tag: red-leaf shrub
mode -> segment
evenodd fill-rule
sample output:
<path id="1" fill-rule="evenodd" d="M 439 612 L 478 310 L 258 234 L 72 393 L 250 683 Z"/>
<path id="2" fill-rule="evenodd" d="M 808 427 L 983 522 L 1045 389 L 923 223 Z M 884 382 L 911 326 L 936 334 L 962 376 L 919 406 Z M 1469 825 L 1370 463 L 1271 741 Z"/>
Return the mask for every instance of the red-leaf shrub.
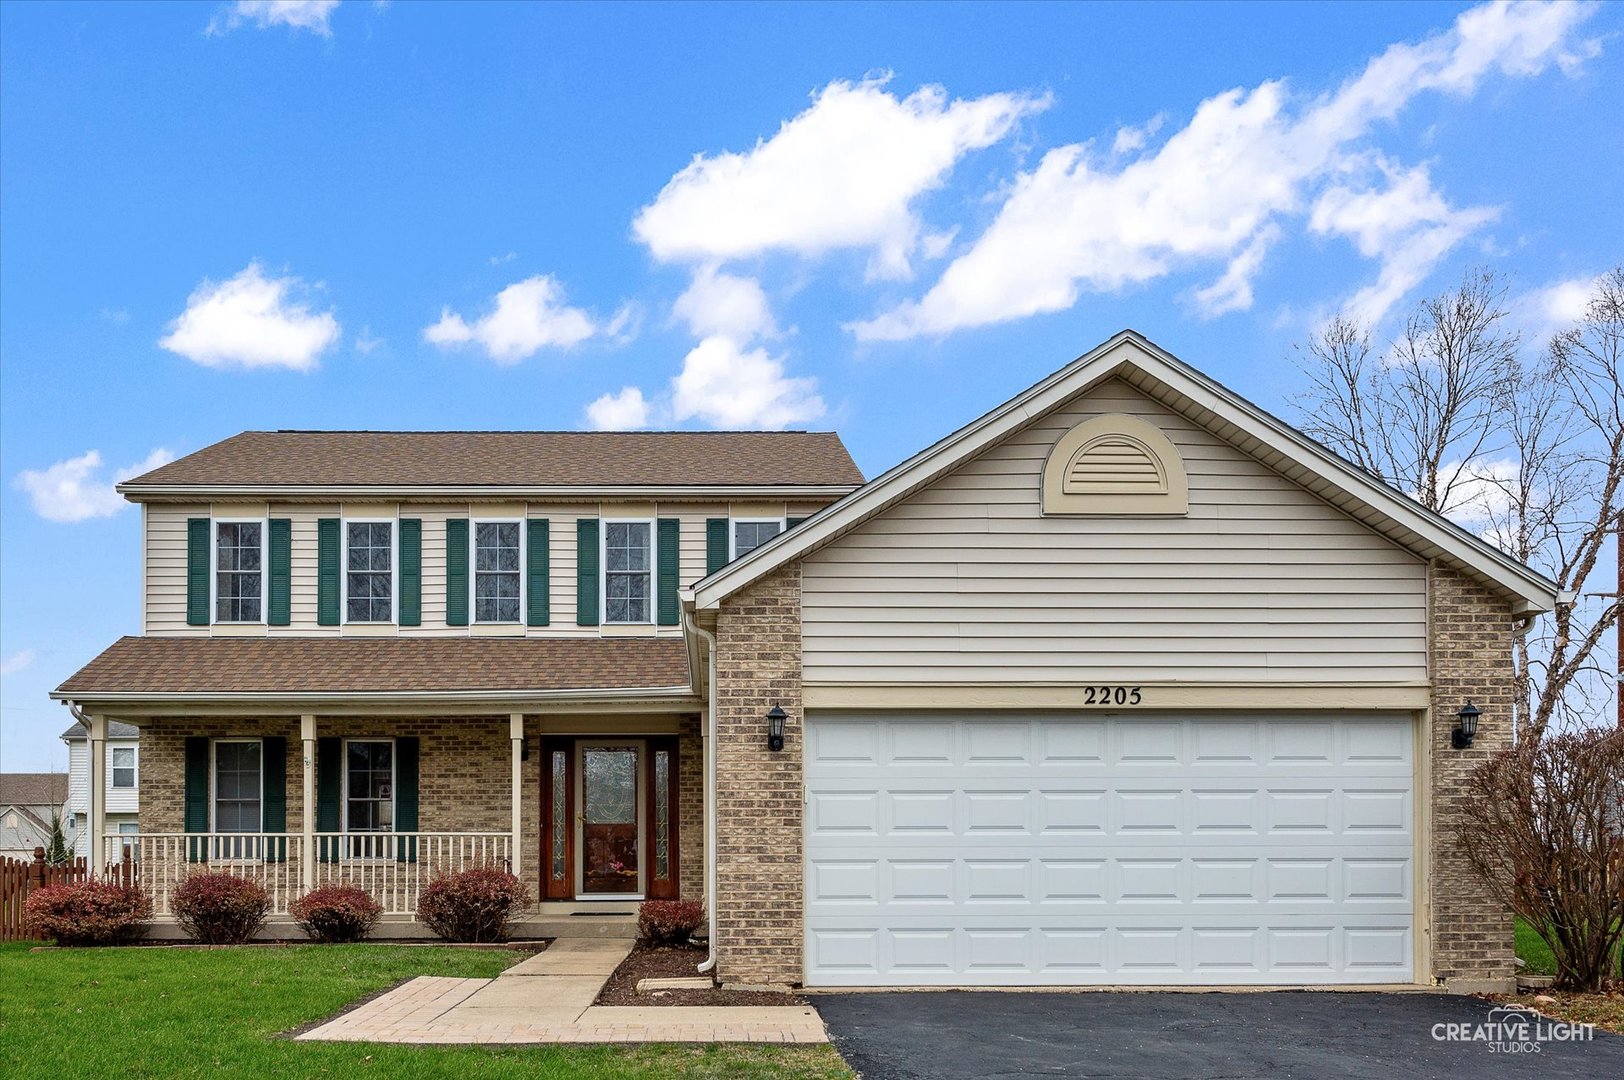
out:
<path id="1" fill-rule="evenodd" d="M 74 946 L 121 944 L 138 939 L 146 932 L 145 920 L 151 916 L 151 901 L 140 887 L 92 880 L 71 884 L 46 886 L 30 894 L 24 905 L 25 927 L 32 933 L 55 939 L 59 945 Z"/>
<path id="2" fill-rule="evenodd" d="M 363 889 L 345 885 L 327 885 L 316 888 L 293 903 L 290 912 L 295 922 L 314 940 L 325 943 L 351 943 L 363 940 L 375 925 L 382 913 L 382 906 Z"/>
<path id="3" fill-rule="evenodd" d="M 705 912 L 702 904 L 694 900 L 648 900 L 639 905 L 638 932 L 640 938 L 658 944 L 674 944 L 686 942 L 705 921 Z"/>
<path id="4" fill-rule="evenodd" d="M 176 889 L 171 904 L 176 920 L 187 934 L 200 942 L 208 944 L 239 944 L 251 940 L 263 925 L 273 903 L 265 888 L 257 882 L 225 872 L 205 872 L 191 875 Z"/>
<path id="5" fill-rule="evenodd" d="M 445 940 L 456 942 L 495 942 L 505 940 L 509 921 L 515 913 L 528 905 L 530 898 L 526 887 L 512 874 L 495 867 L 476 867 L 436 878 L 422 891 L 417 908 L 417 919 Z"/>

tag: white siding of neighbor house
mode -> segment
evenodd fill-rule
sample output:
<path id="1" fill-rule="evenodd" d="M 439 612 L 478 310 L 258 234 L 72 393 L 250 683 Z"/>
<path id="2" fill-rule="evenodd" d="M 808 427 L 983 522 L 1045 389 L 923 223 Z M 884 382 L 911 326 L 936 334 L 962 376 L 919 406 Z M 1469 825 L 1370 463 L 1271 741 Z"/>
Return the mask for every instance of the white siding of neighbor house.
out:
<path id="1" fill-rule="evenodd" d="M 1419 682 L 1426 678 L 1424 563 L 1192 423 L 1115 379 L 1043 418 L 803 561 L 803 641 L 807 684 L 1029 684 L 1145 681 L 1337 683 Z M 1041 474 L 1050 446 L 1078 422 L 1109 412 L 1128 413 L 1157 426 L 1179 448 L 1189 475 L 1189 514 L 1177 517 L 1044 517 L 1040 514 Z"/>
<path id="2" fill-rule="evenodd" d="M 676 517 L 681 520 L 679 548 L 680 584 L 688 587 L 706 572 L 706 519 L 731 516 L 808 516 L 827 503 L 744 503 L 668 501 L 660 503 L 430 503 L 318 505 L 305 504 L 245 506 L 148 504 L 145 520 L 145 633 L 165 635 L 282 635 L 402 633 L 417 636 L 524 634 L 540 636 L 681 635 L 680 627 L 580 627 L 576 626 L 576 521 L 588 517 Z M 291 519 L 291 624 L 286 627 L 227 625 L 195 628 L 186 624 L 186 521 L 191 517 L 223 516 L 252 509 L 253 514 Z M 317 520 L 323 517 L 393 517 L 397 515 L 422 519 L 422 619 L 420 627 L 323 627 L 317 623 Z M 542 628 L 485 626 L 451 627 L 445 624 L 445 521 L 457 517 L 477 519 L 507 517 L 544 518 L 550 520 L 550 625 Z"/>
<path id="3" fill-rule="evenodd" d="M 105 794 L 106 811 L 111 814 L 134 814 L 139 810 L 140 756 L 138 740 L 111 740 L 107 740 L 107 772 Z M 69 787 L 68 808 L 74 814 L 87 814 L 89 778 L 88 740 L 79 739 L 68 742 L 69 758 Z M 137 756 L 137 786 L 133 789 L 112 787 L 112 752 L 115 747 L 135 747 Z"/>

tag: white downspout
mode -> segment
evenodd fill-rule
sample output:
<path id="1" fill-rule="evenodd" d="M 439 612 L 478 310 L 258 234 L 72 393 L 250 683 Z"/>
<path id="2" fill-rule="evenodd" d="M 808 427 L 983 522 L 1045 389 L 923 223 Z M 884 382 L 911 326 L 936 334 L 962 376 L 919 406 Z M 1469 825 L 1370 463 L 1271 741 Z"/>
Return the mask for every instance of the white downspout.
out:
<path id="1" fill-rule="evenodd" d="M 708 935 L 707 958 L 696 969 L 701 974 L 713 972 L 717 962 L 716 898 L 717 894 L 717 814 L 716 810 L 717 772 L 717 721 L 716 716 L 717 694 L 716 676 L 717 668 L 715 635 L 698 626 L 691 610 L 684 612 L 685 624 L 690 631 L 700 636 L 708 644 L 707 677 L 707 697 L 705 727 L 705 784 L 704 803 L 706 842 L 705 888 Z"/>

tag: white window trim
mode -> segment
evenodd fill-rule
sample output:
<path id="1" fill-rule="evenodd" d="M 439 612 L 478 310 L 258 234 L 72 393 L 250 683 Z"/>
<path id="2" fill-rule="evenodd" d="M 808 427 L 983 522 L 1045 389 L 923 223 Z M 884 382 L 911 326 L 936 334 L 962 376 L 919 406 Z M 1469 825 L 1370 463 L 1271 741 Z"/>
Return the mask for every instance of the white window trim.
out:
<path id="1" fill-rule="evenodd" d="M 656 518 L 628 518 L 600 518 L 599 541 L 599 626 L 631 626 L 654 625 L 656 619 L 658 600 L 656 593 L 657 549 Z M 648 526 L 649 548 L 649 568 L 647 572 L 649 579 L 648 614 L 647 620 L 610 622 L 607 617 L 607 577 L 610 571 L 607 565 L 607 535 L 611 524 L 644 524 Z"/>
<path id="2" fill-rule="evenodd" d="M 378 517 L 340 518 L 341 563 L 340 604 L 341 625 L 370 625 L 375 626 L 398 625 L 400 572 L 399 561 L 398 518 Z M 391 580 L 390 617 L 385 620 L 351 620 L 348 615 L 348 586 L 350 546 L 348 542 L 348 525 L 353 524 L 381 524 L 390 525 L 390 576 Z"/>
<path id="3" fill-rule="evenodd" d="M 239 517 L 210 518 L 209 556 L 210 569 L 209 578 L 210 625 L 266 625 L 268 602 L 268 542 L 269 518 Z M 256 620 L 223 620 L 218 618 L 218 526 L 222 524 L 240 524 L 257 523 L 261 525 L 260 542 L 260 617 Z"/>
<path id="4" fill-rule="evenodd" d="M 468 608 L 471 625 L 525 626 L 528 597 L 528 531 L 526 520 L 522 518 L 470 518 L 468 555 L 469 581 Z M 482 620 L 478 618 L 477 603 L 477 533 L 479 524 L 516 524 L 519 528 L 519 610 L 516 620 Z"/>
<path id="5" fill-rule="evenodd" d="M 264 833 L 264 806 L 265 798 L 264 767 L 264 749 L 263 740 L 258 738 L 219 738 L 210 740 L 209 785 L 209 835 L 236 836 L 258 835 Z M 259 778 L 260 793 L 259 800 L 260 808 L 259 827 L 251 832 L 245 833 L 234 832 L 220 833 L 217 826 L 216 814 L 217 806 L 217 747 L 223 744 L 252 744 L 260 747 Z"/>
<path id="6" fill-rule="evenodd" d="M 390 786 L 391 826 L 387 832 L 377 831 L 356 832 L 356 836 L 393 835 L 396 831 L 394 824 L 398 793 L 398 762 L 396 740 L 392 737 L 355 737 L 342 740 L 341 786 L 340 801 L 340 832 L 346 834 L 351 832 L 348 819 L 349 788 L 348 747 L 353 743 L 387 743 L 391 746 L 390 763 Z"/>
<path id="7" fill-rule="evenodd" d="M 139 782 L 139 750 L 137 746 L 108 747 L 109 762 L 107 767 L 109 790 L 128 791 L 138 790 Z M 132 783 L 127 786 L 120 786 L 115 783 L 115 779 L 117 767 L 113 763 L 116 758 L 116 752 L 127 749 L 132 755 Z"/>
<path id="8" fill-rule="evenodd" d="M 753 517 L 729 518 L 729 555 L 730 561 L 738 559 L 736 526 L 740 524 L 763 524 L 770 523 L 778 525 L 780 534 L 787 530 L 787 516 L 783 517 Z"/>

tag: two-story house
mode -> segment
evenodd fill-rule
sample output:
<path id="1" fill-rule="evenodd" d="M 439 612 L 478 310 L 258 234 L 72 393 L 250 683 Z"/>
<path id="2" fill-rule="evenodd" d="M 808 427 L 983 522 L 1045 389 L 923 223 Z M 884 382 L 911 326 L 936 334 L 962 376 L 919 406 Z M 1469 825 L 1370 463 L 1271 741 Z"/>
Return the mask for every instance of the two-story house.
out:
<path id="1" fill-rule="evenodd" d="M 1463 780 L 1487 752 L 1510 744 L 1512 640 L 1559 598 L 1551 582 L 1349 464 L 1144 339 L 1126 331 L 866 484 L 836 435 L 811 433 L 244 432 L 121 485 L 143 511 L 142 633 L 118 641 L 54 692 L 88 721 L 92 850 L 101 863 L 121 856 L 99 800 L 112 721 L 141 728 L 140 875 L 164 911 L 172 884 L 201 864 L 265 879 L 280 910 L 316 882 L 355 881 L 404 914 L 431 873 L 487 861 L 511 866 L 550 908 L 680 895 L 707 899 L 715 967 L 727 981 L 823 985 L 1463 983 L 1511 976 L 1511 920 L 1468 875 L 1455 839 L 1474 819 Z"/>
<path id="2" fill-rule="evenodd" d="M 107 726 L 103 795 L 104 835 L 125 837 L 121 844 L 134 855 L 138 852 L 131 838 L 139 834 L 139 727 L 119 721 L 110 721 Z M 75 855 L 88 856 L 88 836 L 90 765 L 89 731 L 84 723 L 76 721 L 59 736 L 68 748 L 68 812 L 73 831 Z"/>

